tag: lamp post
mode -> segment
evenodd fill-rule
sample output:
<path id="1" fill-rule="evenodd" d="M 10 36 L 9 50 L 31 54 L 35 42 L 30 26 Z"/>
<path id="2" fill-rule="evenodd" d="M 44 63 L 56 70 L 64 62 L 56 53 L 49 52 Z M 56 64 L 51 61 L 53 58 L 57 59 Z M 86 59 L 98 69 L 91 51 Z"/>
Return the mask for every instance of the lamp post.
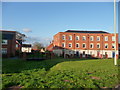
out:
<path id="1" fill-rule="evenodd" d="M 115 51 L 114 61 L 114 65 L 118 65 L 117 64 L 116 51 L 116 0 L 114 0 L 114 31 L 115 43 L 115 50 L 114 53 Z"/>

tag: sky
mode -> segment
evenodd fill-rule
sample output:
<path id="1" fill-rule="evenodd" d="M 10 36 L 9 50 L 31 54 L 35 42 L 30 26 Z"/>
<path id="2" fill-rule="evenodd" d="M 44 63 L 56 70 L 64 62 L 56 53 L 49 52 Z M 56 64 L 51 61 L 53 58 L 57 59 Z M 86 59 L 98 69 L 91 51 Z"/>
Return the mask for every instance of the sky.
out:
<path id="1" fill-rule="evenodd" d="M 113 2 L 3 2 L 2 5 L 2 29 L 15 31 L 19 31 L 19 32 L 24 34 L 28 37 L 26 43 L 30 43 L 39 42 L 43 43 L 44 45 L 48 45 L 52 39 L 55 34 L 59 32 L 63 32 L 67 30 L 99 30 L 106 31 L 112 33 L 114 32 L 114 13 Z M 117 5 L 117 9 L 118 11 L 118 7 Z M 117 31 L 118 33 L 118 29 L 117 27 Z"/>

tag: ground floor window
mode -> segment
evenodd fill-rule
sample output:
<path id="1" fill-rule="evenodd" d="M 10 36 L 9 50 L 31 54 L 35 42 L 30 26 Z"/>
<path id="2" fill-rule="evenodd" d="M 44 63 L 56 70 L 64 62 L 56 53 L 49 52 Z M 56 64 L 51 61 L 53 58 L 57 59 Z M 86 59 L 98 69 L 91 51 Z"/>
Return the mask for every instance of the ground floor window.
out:
<path id="1" fill-rule="evenodd" d="M 2 48 L 2 54 L 7 54 L 7 48 Z"/>
<path id="2" fill-rule="evenodd" d="M 83 55 L 85 55 L 85 51 L 83 51 Z"/>

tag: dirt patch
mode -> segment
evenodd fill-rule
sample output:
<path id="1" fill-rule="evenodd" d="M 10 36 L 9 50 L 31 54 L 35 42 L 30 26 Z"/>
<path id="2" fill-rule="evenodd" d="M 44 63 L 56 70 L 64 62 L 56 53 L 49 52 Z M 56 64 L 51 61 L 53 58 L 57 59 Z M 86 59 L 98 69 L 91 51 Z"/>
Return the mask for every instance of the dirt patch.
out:
<path id="1" fill-rule="evenodd" d="M 23 88 L 23 86 L 10 86 L 12 87 L 8 87 L 8 89 L 16 90 L 20 90 L 18 89 Z"/>
<path id="2" fill-rule="evenodd" d="M 93 79 L 100 80 L 102 78 L 93 76 L 90 78 Z"/>

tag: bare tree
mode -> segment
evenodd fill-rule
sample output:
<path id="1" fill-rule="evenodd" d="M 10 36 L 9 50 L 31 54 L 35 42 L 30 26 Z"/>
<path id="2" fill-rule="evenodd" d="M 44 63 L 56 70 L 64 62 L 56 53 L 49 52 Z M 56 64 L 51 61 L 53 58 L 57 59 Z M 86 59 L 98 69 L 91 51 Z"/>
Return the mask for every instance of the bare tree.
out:
<path id="1" fill-rule="evenodd" d="M 40 49 L 44 48 L 43 44 L 38 42 L 34 42 L 36 43 L 33 43 L 33 48 L 36 49 Z"/>

